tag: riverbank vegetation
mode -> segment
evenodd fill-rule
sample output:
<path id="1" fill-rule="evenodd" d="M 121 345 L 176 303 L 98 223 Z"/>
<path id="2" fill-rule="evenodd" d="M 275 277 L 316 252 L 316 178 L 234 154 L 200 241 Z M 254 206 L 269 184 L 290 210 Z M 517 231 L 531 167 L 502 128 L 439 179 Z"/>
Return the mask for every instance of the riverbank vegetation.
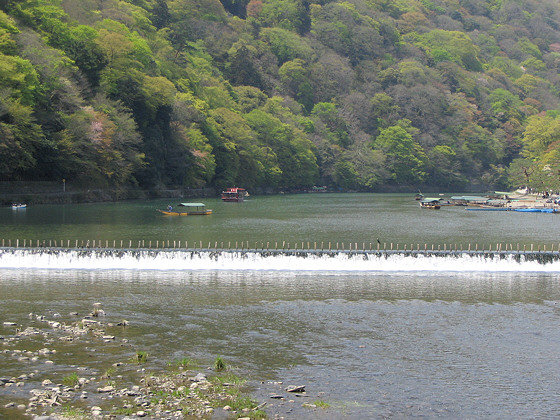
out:
<path id="1" fill-rule="evenodd" d="M 557 1 L 453 0 L 368 1 L 356 0 L 0 0 L 0 181 L 64 181 L 86 188 L 151 189 L 175 187 L 220 189 L 237 184 L 250 189 L 304 189 L 316 185 L 355 190 L 430 186 L 456 190 L 480 186 L 560 189 L 560 7 Z"/>
<path id="2" fill-rule="evenodd" d="M 258 403 L 249 393 L 254 390 L 239 374 L 239 370 L 220 357 L 216 357 L 213 368 L 198 368 L 199 363 L 187 357 L 164 364 L 155 355 L 148 357 L 147 351 L 133 350 L 135 341 L 127 338 L 128 321 L 114 322 L 104 316 L 96 319 L 93 312 L 80 320 L 76 312 L 66 315 L 48 311 L 44 314 L 30 313 L 28 317 L 17 322 L 5 322 L 0 326 L 1 360 L 4 370 L 19 373 L 11 377 L 0 377 L 0 417 L 17 419 L 32 416 L 48 416 L 53 419 L 123 418 L 127 416 L 153 418 L 181 419 L 186 418 L 233 418 L 258 419 L 267 418 L 266 403 Z M 69 355 L 80 358 L 77 364 L 67 362 Z"/>

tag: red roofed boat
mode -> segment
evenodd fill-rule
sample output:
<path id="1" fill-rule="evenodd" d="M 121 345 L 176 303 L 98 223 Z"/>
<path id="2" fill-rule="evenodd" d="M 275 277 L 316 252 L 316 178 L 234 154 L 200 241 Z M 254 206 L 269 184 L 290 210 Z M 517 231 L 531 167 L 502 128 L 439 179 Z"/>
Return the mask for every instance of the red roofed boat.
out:
<path id="1" fill-rule="evenodd" d="M 244 198 L 249 195 L 247 191 L 243 188 L 233 187 L 232 188 L 228 188 L 224 191 L 221 194 L 221 199 L 226 202 L 240 202 L 244 201 Z"/>

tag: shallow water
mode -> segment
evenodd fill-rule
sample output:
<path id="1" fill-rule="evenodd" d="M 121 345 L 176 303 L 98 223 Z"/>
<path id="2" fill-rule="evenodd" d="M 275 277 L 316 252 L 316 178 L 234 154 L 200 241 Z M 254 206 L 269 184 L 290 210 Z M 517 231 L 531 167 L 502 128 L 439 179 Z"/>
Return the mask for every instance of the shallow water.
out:
<path id="1" fill-rule="evenodd" d="M 280 414 L 288 418 L 469 417 L 554 417 L 560 415 L 559 391 L 560 321 L 560 281 L 557 275 L 542 273 L 438 273 L 334 273 L 189 271 L 113 271 L 3 270 L 0 285 L 0 319 L 25 323 L 29 312 L 39 313 L 83 311 L 99 300 L 111 320 L 127 319 L 131 324 L 124 335 L 150 354 L 153 367 L 185 357 L 211 362 L 218 354 L 252 380 L 255 397 L 269 404 L 269 415 Z M 110 345 L 107 352 L 97 352 L 94 359 L 86 352 L 68 353 L 46 372 L 36 377 L 37 382 L 56 371 L 70 372 L 78 366 L 104 367 L 115 363 Z M 290 403 L 269 399 L 270 395 L 282 391 L 282 386 L 271 385 L 271 381 L 282 381 L 285 386 L 306 384 L 307 396 Z M 1 376 L 17 376 L 22 368 L 18 363 L 3 359 Z M 301 403 L 325 400 L 332 406 L 326 410 L 303 409 Z M 10 328 L 2 327 L 1 335 L 8 336 Z M 0 391 L 0 400 L 4 401 L 10 396 Z"/>
<path id="2" fill-rule="evenodd" d="M 280 415 L 290 419 L 341 418 L 547 418 L 560 416 L 560 363 L 560 270 L 555 264 L 518 264 L 515 260 L 454 258 L 415 260 L 393 257 L 367 260 L 339 255 L 322 260 L 234 255 L 198 255 L 190 259 L 174 251 L 159 259 L 155 250 L 124 260 L 110 256 L 80 259 L 64 254 L 30 256 L 21 251 L 0 256 L 0 350 L 18 347 L 9 340 L 18 328 L 43 326 L 27 315 L 32 312 L 50 317 L 59 312 L 68 323 L 91 310 L 93 303 L 100 302 L 110 322 L 129 320 L 129 327 L 109 330 L 118 338 L 112 343 L 48 343 L 62 351 L 52 356 L 53 365 L 46 365 L 44 359 L 22 362 L 0 351 L 0 378 L 38 371 L 37 375 L 22 387 L 0 387 L 0 418 L 6 415 L 5 402 L 28 398 L 28 392 L 46 378 L 57 380 L 78 369 L 94 376 L 142 349 L 151 355 L 146 370 L 164 368 L 167 363 L 186 357 L 201 360 L 204 366 L 220 356 L 250 380 L 254 397 L 266 405 L 270 417 Z M 485 245 L 508 244 L 557 246 L 560 238 L 558 215 L 505 212 L 468 212 L 461 208 L 443 208 L 438 211 L 421 210 L 409 196 L 384 194 L 322 194 L 294 196 L 254 197 L 242 204 L 206 200 L 214 212 L 213 216 L 177 218 L 158 216 L 155 209 L 167 206 L 167 201 L 29 207 L 24 213 L 0 208 L 0 235 L 4 240 L 125 241 L 178 241 L 194 243 L 248 242 L 252 244 L 310 242 L 354 243 L 419 244 L 477 244 Z M 304 385 L 308 394 L 298 397 L 285 394 L 286 385 Z M 327 401 L 328 409 L 302 408 L 303 402 Z M 19 345 L 41 348 L 43 340 L 38 338 Z M 284 394 L 285 400 L 270 399 L 272 394 Z M 2 324 L 16 321 L 17 327 Z"/>

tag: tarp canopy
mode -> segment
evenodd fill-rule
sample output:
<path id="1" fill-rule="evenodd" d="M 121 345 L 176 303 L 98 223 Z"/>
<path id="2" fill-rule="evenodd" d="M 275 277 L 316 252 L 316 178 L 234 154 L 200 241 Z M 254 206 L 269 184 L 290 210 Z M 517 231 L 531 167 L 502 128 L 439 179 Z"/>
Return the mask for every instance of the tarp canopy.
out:
<path id="1" fill-rule="evenodd" d="M 205 204 L 203 203 L 181 203 L 178 205 L 185 207 L 205 207 Z"/>
<path id="2" fill-rule="evenodd" d="M 453 196 L 452 195 L 451 200 L 458 201 L 487 201 L 488 199 L 487 197 L 477 196 Z"/>

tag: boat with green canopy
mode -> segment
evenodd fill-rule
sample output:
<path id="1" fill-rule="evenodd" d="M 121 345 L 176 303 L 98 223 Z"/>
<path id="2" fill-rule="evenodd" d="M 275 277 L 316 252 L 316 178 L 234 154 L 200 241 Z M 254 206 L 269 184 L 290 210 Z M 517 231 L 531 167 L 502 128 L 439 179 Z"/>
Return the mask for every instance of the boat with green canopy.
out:
<path id="1" fill-rule="evenodd" d="M 185 209 L 175 210 L 170 204 L 166 210 L 156 209 L 160 212 L 165 215 L 174 216 L 202 215 L 208 215 L 212 214 L 212 209 L 206 209 L 206 205 L 203 203 L 181 203 L 176 207 L 181 207 Z"/>

